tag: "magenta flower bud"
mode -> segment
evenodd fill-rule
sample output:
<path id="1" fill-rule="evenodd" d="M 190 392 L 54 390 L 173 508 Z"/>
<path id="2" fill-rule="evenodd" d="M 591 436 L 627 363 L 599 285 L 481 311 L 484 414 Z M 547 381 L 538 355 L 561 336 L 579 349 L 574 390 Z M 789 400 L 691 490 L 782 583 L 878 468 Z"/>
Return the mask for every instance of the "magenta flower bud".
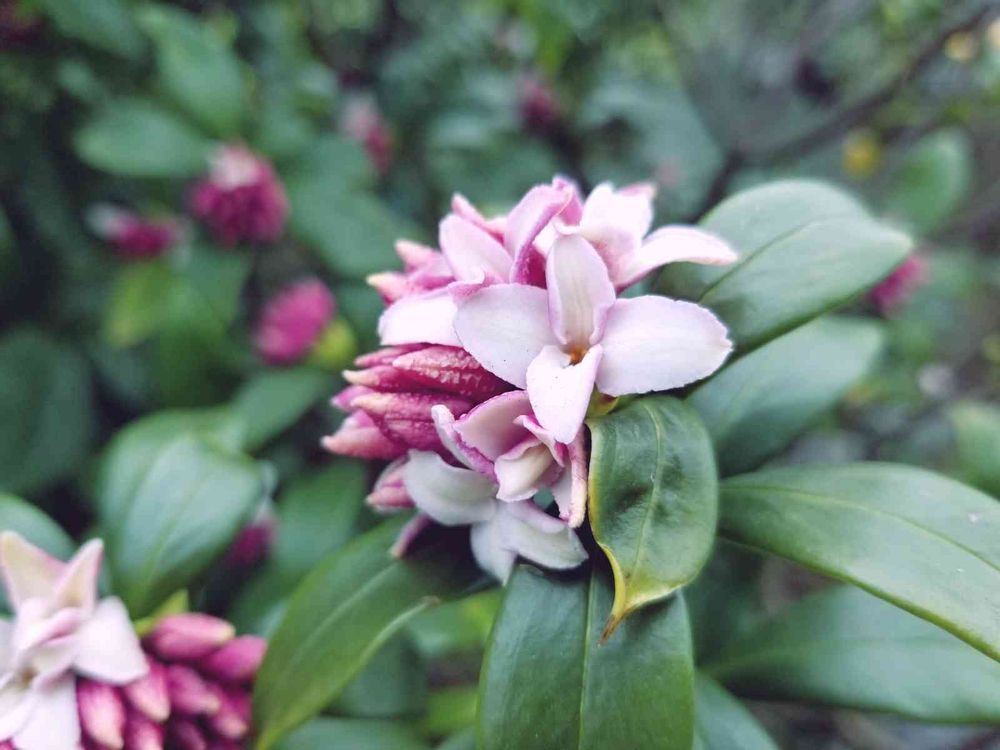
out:
<path id="1" fill-rule="evenodd" d="M 231 624 L 218 618 L 198 613 L 185 613 L 164 618 L 156 626 L 147 638 L 149 648 L 159 657 L 166 660 L 195 660 L 200 659 L 235 637 L 235 630 Z"/>
<path id="2" fill-rule="evenodd" d="M 130 712 L 125 725 L 125 750 L 164 750 L 164 730 L 160 723 L 156 723 L 143 714 L 136 712 Z"/>
<path id="3" fill-rule="evenodd" d="M 4 740 L 0 742 L 0 750 L 15 750 L 12 740 Z"/>
<path id="4" fill-rule="evenodd" d="M 251 682 L 259 669 L 266 653 L 267 641 L 260 637 L 248 635 L 237 637 L 203 659 L 199 664 L 199 668 L 208 676 L 227 683 L 244 684 Z"/>
<path id="5" fill-rule="evenodd" d="M 377 427 L 373 419 L 363 412 L 357 412 L 347 417 L 335 433 L 326 437 L 321 441 L 324 448 L 332 453 L 374 460 L 392 460 L 406 454 L 406 446 L 387 436 Z"/>
<path id="6" fill-rule="evenodd" d="M 168 727 L 168 745 L 179 750 L 208 750 L 209 746 L 206 736 L 194 721 L 183 719 L 176 719 L 171 721 Z"/>
<path id="7" fill-rule="evenodd" d="M 466 350 L 448 346 L 429 346 L 399 356 L 393 360 L 392 366 L 425 387 L 469 398 L 476 402 L 483 401 L 511 389 L 510 385 L 486 370 Z"/>
<path id="8" fill-rule="evenodd" d="M 908 300 L 921 285 L 926 282 L 928 275 L 928 266 L 926 261 L 923 257 L 916 255 L 911 255 L 887 277 L 870 291 L 869 298 L 878 310 L 884 314 L 890 313 Z"/>
<path id="9" fill-rule="evenodd" d="M 260 357 L 271 365 L 287 365 L 297 362 L 307 355 L 336 314 L 336 302 L 328 288 L 319 279 L 308 279 L 289 286 L 268 302 L 258 323 L 254 337 L 256 349 Z"/>
<path id="10" fill-rule="evenodd" d="M 212 160 L 209 175 L 194 186 L 190 201 L 192 213 L 207 225 L 218 243 L 224 246 L 231 246 L 240 242 L 261 243 L 277 241 L 282 235 L 288 211 L 288 202 L 284 189 L 270 164 L 241 145 L 225 145 L 218 150 Z"/>
<path id="11" fill-rule="evenodd" d="M 382 512 L 390 512 L 413 507 L 414 503 L 404 485 L 406 459 L 397 459 L 382 472 L 376 482 L 372 491 L 366 499 L 366 503 L 377 511 Z"/>
<path id="12" fill-rule="evenodd" d="M 120 750 L 124 744 L 123 734 L 126 721 L 126 712 L 124 703 L 117 689 L 108 684 L 80 678 L 77 682 L 77 698 L 78 712 L 83 732 L 90 738 L 101 746 Z"/>
<path id="13" fill-rule="evenodd" d="M 184 665 L 176 664 L 171 664 L 166 667 L 167 685 L 172 707 L 177 713 L 194 716 L 203 715 L 212 715 L 218 711 L 220 707 L 219 699 L 212 690 L 210 685 L 205 681 L 197 671 Z"/>
<path id="14" fill-rule="evenodd" d="M 123 260 L 140 260 L 158 257 L 164 254 L 179 242 L 183 233 L 180 222 L 170 217 L 157 218 L 147 217 L 110 205 L 98 205 L 89 211 L 87 219 L 94 233 L 111 244 Z"/>
<path id="15" fill-rule="evenodd" d="M 396 441 L 414 449 L 442 451 L 443 447 L 431 416 L 431 408 L 442 403 L 454 413 L 463 414 L 473 406 L 468 400 L 437 393 L 373 393 L 355 399 L 352 405 L 370 417 L 381 432 Z"/>
<path id="16" fill-rule="evenodd" d="M 214 733 L 224 739 L 234 741 L 243 739 L 249 734 L 252 714 L 251 699 L 248 692 L 241 690 L 226 690 L 218 686 L 213 686 L 213 691 L 218 699 L 220 706 L 219 710 L 207 720 L 207 724 Z"/>
<path id="17" fill-rule="evenodd" d="M 149 670 L 146 676 L 125 686 L 123 691 L 127 701 L 135 710 L 153 722 L 161 723 L 167 720 L 171 711 L 170 700 L 167 682 L 166 671 L 163 665 L 151 658 L 147 657 L 147 661 Z"/>

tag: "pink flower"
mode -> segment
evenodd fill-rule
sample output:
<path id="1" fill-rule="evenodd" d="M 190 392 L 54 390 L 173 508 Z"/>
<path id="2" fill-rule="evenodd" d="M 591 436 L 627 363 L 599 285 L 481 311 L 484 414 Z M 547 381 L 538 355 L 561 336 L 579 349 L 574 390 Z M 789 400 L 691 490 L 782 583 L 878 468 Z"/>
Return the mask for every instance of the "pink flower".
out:
<path id="1" fill-rule="evenodd" d="M 363 146 L 377 172 L 384 175 L 389 169 L 392 159 L 392 135 L 374 100 L 367 96 L 353 96 L 346 104 L 341 124 L 343 133 Z"/>
<path id="2" fill-rule="evenodd" d="M 81 719 L 78 708 L 77 677 L 109 685 L 123 685 L 145 675 L 147 666 L 124 605 L 117 598 L 97 599 L 97 585 L 103 550 L 100 540 L 87 543 L 67 564 L 54 559 L 13 532 L 0 533 L 0 563 L 5 591 L 15 614 L 13 623 L 0 620 L 0 742 L 9 741 L 18 750 L 46 750 L 77 747 L 81 739 Z M 78 699 L 86 717 L 83 725 L 93 727 L 103 737 L 113 739 L 116 724 L 114 701 L 108 701 L 104 689 L 92 689 L 87 680 L 78 681 L 84 688 Z"/>
<path id="3" fill-rule="evenodd" d="M 89 212 L 88 221 L 96 234 L 110 243 L 123 260 L 138 260 L 159 257 L 168 251 L 179 242 L 183 234 L 180 222 L 172 218 L 157 218 L 147 217 L 109 205 L 98 205 Z"/>
<path id="4" fill-rule="evenodd" d="M 925 283 L 928 277 L 928 266 L 926 261 L 923 257 L 916 255 L 911 255 L 886 278 L 870 291 L 869 298 L 879 311 L 884 314 L 890 313 L 911 297 L 915 290 Z"/>
<path id="5" fill-rule="evenodd" d="M 273 365 L 284 365 L 293 364 L 307 355 L 336 314 L 336 301 L 329 289 L 319 279 L 307 279 L 287 287 L 267 303 L 257 325 L 254 338 L 257 351 L 261 358 Z"/>
<path id="6" fill-rule="evenodd" d="M 220 245 L 231 246 L 240 242 L 264 243 L 277 241 L 282 235 L 288 211 L 288 202 L 284 189 L 271 165 L 241 145 L 227 145 L 219 148 L 212 159 L 209 175 L 194 186 L 191 198 L 191 210 L 196 217 L 207 224 Z"/>

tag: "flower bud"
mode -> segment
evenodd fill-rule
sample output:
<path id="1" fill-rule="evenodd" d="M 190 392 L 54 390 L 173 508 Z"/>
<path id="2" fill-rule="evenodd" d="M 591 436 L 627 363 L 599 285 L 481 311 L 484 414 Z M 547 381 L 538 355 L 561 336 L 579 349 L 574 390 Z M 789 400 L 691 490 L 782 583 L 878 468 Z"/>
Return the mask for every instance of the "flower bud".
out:
<path id="1" fill-rule="evenodd" d="M 437 393 L 391 393 L 373 393 L 354 399 L 352 406 L 369 416 L 382 433 L 394 441 L 415 449 L 441 451 L 442 446 L 430 412 L 433 405 L 444 404 L 454 413 L 463 414 L 473 406 L 468 400 Z"/>
<path id="2" fill-rule="evenodd" d="M 218 618 L 198 613 L 186 613 L 167 617 L 158 623 L 147 639 L 149 647 L 153 653 L 165 660 L 195 660 L 200 659 L 232 639 L 236 632 L 231 624 Z"/>
<path id="3" fill-rule="evenodd" d="M 80 678 L 77 683 L 76 696 L 81 727 L 85 735 L 101 746 L 120 750 L 124 744 L 123 734 L 126 721 L 126 712 L 124 703 L 117 689 L 108 684 Z"/>
<path id="4" fill-rule="evenodd" d="M 166 667 L 167 684 L 172 707 L 177 713 L 191 716 L 206 715 L 210 716 L 216 713 L 220 707 L 220 702 L 208 683 L 192 668 L 178 664 L 171 664 Z"/>
<path id="5" fill-rule="evenodd" d="M 247 692 L 240 690 L 226 690 L 218 686 L 212 686 L 213 691 L 219 701 L 220 706 L 218 711 L 207 720 L 207 724 L 214 733 L 227 740 L 241 740 L 246 737 L 250 730 L 252 713 L 250 696 Z"/>
<path id="6" fill-rule="evenodd" d="M 125 728 L 125 750 L 164 750 L 164 730 L 160 723 L 155 723 L 140 712 L 129 712 Z"/>
<path id="7" fill-rule="evenodd" d="M 405 465 L 405 459 L 397 459 L 384 470 L 377 479 L 373 489 L 366 499 L 366 503 L 377 511 L 382 512 L 389 512 L 413 507 L 413 501 L 405 487 L 404 481 Z"/>
<path id="8" fill-rule="evenodd" d="M 322 445 L 328 451 L 338 454 L 376 460 L 393 460 L 405 454 L 406 446 L 386 436 L 376 425 L 373 419 L 361 411 L 348 416 L 335 433 L 322 439 Z"/>
<path id="9" fill-rule="evenodd" d="M 138 260 L 158 257 L 164 254 L 179 242 L 183 234 L 180 222 L 170 217 L 148 217 L 110 205 L 98 205 L 89 210 L 87 219 L 94 233 L 111 244 L 123 260 Z"/>
<path id="10" fill-rule="evenodd" d="M 307 355 L 319 339 L 336 314 L 336 302 L 328 288 L 319 279 L 308 279 L 287 287 L 267 303 L 255 332 L 255 345 L 258 353 L 267 363 L 275 365 L 287 365 L 297 362 Z"/>
<path id="11" fill-rule="evenodd" d="M 168 725 L 168 744 L 178 750 L 208 750 L 209 746 L 205 735 L 195 722 L 184 719 L 175 719 Z"/>
<path id="12" fill-rule="evenodd" d="M 263 638 L 248 635 L 237 637 L 213 653 L 204 658 L 198 666 L 208 676 L 228 683 L 245 684 L 252 681 L 260 667 L 266 653 L 267 643 Z"/>
<path id="13" fill-rule="evenodd" d="M 165 668 L 155 660 L 147 657 L 149 670 L 146 676 L 125 686 L 123 692 L 129 704 L 139 713 L 152 722 L 162 723 L 170 716 L 170 701 Z"/>

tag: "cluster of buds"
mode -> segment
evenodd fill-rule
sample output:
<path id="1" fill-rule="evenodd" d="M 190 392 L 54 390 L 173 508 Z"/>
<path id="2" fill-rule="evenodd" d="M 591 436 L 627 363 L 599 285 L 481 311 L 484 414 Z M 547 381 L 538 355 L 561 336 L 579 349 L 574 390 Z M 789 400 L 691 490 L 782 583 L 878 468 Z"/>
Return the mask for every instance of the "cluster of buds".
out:
<path id="1" fill-rule="evenodd" d="M 392 138 L 390 130 L 372 97 L 358 95 L 348 99 L 341 121 L 341 131 L 349 138 L 362 145 L 376 171 L 381 175 L 387 173 L 392 161 Z"/>
<path id="2" fill-rule="evenodd" d="M 908 300 L 919 287 L 927 281 L 928 269 L 926 260 L 918 255 L 911 255 L 888 276 L 869 292 L 869 298 L 874 306 L 883 314 L 889 314 L 898 308 Z"/>
<path id="3" fill-rule="evenodd" d="M 254 339 L 257 352 L 262 359 L 271 365 L 287 365 L 296 363 L 306 357 L 313 349 L 336 316 L 337 309 L 335 297 L 320 279 L 310 278 L 296 283 L 284 289 L 267 303 L 257 324 Z"/>
<path id="4" fill-rule="evenodd" d="M 89 223 L 94 233 L 113 247 L 118 256 L 124 260 L 144 260 L 158 257 L 166 253 L 179 242 L 183 234 L 183 229 L 180 221 L 172 217 L 148 217 L 110 205 L 98 205 L 91 209 L 88 216 Z"/>
<path id="5" fill-rule="evenodd" d="M 240 145 L 223 145 L 217 151 L 211 161 L 209 174 L 194 186 L 190 201 L 192 214 L 207 225 L 218 243 L 224 246 L 231 246 L 243 242 L 252 244 L 274 242 L 281 237 L 287 216 L 289 205 L 284 189 L 273 168 L 267 161 Z"/>
<path id="6" fill-rule="evenodd" d="M 388 305 L 378 324 L 382 349 L 357 360 L 358 370 L 344 373 L 350 385 L 333 403 L 349 413 L 340 429 L 323 442 L 334 453 L 391 461 L 367 501 L 382 512 L 416 507 L 417 514 L 395 545 L 401 555 L 419 531 L 431 523 L 470 526 L 472 550 L 480 566 L 504 581 L 518 555 L 552 568 L 573 568 L 586 555 L 574 530 L 585 520 L 588 462 L 584 421 L 595 395 L 612 397 L 678 388 L 710 375 L 723 364 L 732 348 L 726 329 L 711 312 L 693 303 L 652 296 L 623 297 L 619 294 L 665 263 L 727 264 L 738 257 L 720 238 L 690 226 L 666 226 L 652 232 L 654 187 L 644 183 L 617 190 L 603 183 L 584 199 L 571 182 L 560 179 L 533 187 L 506 216 L 486 217 L 459 195 L 439 227 L 439 250 L 403 241 L 396 246 L 405 270 L 380 274 L 369 279 Z M 552 493 L 557 511 L 550 515 L 535 502 L 543 490 Z"/>

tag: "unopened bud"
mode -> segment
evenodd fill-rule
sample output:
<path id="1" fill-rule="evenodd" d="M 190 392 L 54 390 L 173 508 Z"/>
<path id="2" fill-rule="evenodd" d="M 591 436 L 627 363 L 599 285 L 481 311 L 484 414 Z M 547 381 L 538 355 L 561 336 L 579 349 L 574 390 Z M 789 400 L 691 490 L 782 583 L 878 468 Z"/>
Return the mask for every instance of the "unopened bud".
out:
<path id="1" fill-rule="evenodd" d="M 125 725 L 125 750 L 164 750 L 164 731 L 161 725 L 152 721 L 144 715 L 138 712 L 130 712 Z"/>
<path id="2" fill-rule="evenodd" d="M 168 691 L 173 709 L 178 713 L 192 716 L 216 714 L 220 707 L 219 700 L 209 685 L 194 669 L 181 665 L 173 664 L 166 667 Z"/>
<path id="3" fill-rule="evenodd" d="M 156 626 L 148 638 L 148 645 L 155 654 L 166 660 L 196 660 L 204 657 L 233 638 L 236 632 L 231 624 L 218 618 L 198 613 L 185 613 L 164 618 Z"/>
<path id="4" fill-rule="evenodd" d="M 125 686 L 123 691 L 128 703 L 137 711 L 152 722 L 163 723 L 170 716 L 170 701 L 165 668 L 153 659 L 147 658 L 149 670 L 146 676 Z"/>
<path id="5" fill-rule="evenodd" d="M 241 636 L 231 641 L 204 659 L 200 664 L 201 671 L 211 677 L 228 683 L 245 684 L 253 681 L 266 653 L 267 643 L 265 639 L 255 636 Z"/>
<path id="6" fill-rule="evenodd" d="M 79 718 L 83 732 L 95 742 L 104 747 L 120 750 L 124 745 L 124 738 L 123 734 L 126 720 L 126 712 L 124 703 L 117 689 L 110 685 L 85 679 L 79 679 L 76 693 Z"/>

